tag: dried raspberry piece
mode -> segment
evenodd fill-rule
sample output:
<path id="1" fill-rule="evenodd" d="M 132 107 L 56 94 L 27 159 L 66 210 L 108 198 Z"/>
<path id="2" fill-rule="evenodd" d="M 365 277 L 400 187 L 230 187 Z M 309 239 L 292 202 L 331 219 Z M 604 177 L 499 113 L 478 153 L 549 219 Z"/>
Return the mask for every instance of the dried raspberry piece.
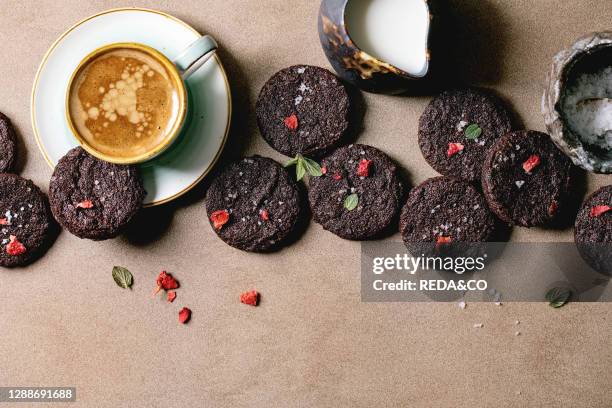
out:
<path id="1" fill-rule="evenodd" d="M 599 205 L 591 208 L 591 212 L 590 213 L 591 217 L 598 217 L 607 212 L 611 210 L 612 210 L 612 207 L 607 205 Z"/>
<path id="2" fill-rule="evenodd" d="M 183 307 L 179 312 L 179 322 L 183 324 L 187 323 L 190 319 L 191 315 L 191 311 L 189 308 L 185 307 Z"/>
<path id="3" fill-rule="evenodd" d="M 558 207 L 558 203 L 554 200 L 550 203 L 548 210 L 548 214 L 551 216 L 555 215 L 557 211 Z"/>
<path id="4" fill-rule="evenodd" d="M 464 149 L 464 145 L 460 143 L 449 143 L 447 153 L 447 157 L 450 157 L 463 150 Z"/>
<path id="5" fill-rule="evenodd" d="M 327 168 L 326 166 L 322 166 L 321 168 L 321 172 L 324 176 L 327 172 Z"/>
<path id="6" fill-rule="evenodd" d="M 369 175 L 369 170 L 372 162 L 373 161 L 365 159 L 361 159 L 359 163 L 357 170 L 357 175 L 360 177 L 368 177 Z"/>
<path id="7" fill-rule="evenodd" d="M 294 114 L 293 114 L 288 117 L 284 119 L 284 123 L 287 128 L 291 130 L 296 130 L 298 127 L 298 119 L 296 115 Z"/>
<path id="8" fill-rule="evenodd" d="M 532 155 L 524 162 L 522 166 L 524 170 L 527 174 L 530 174 L 532 170 L 540 164 L 540 158 L 539 156 L 534 154 L 535 155 Z"/>
<path id="9" fill-rule="evenodd" d="M 170 292 L 167 292 L 167 301 L 169 302 L 173 302 L 176 298 L 176 292 L 172 291 L 168 291 Z"/>
<path id="10" fill-rule="evenodd" d="M 9 221 L 5 218 L 0 218 L 0 225 L 10 225 Z"/>
<path id="11" fill-rule="evenodd" d="M 340 180 L 342 179 L 342 175 L 338 173 L 335 174 L 331 177 L 335 180 Z"/>
<path id="12" fill-rule="evenodd" d="M 447 236 L 438 236 L 436 242 L 437 245 L 441 245 L 450 243 L 452 241 L 451 237 Z"/>
<path id="13" fill-rule="evenodd" d="M 8 255 L 16 256 L 20 255 L 26 252 L 26 247 L 20 242 L 18 240 L 15 235 L 10 235 L 9 237 L 10 241 L 6 247 L 6 251 Z"/>
<path id="14" fill-rule="evenodd" d="M 217 230 L 220 230 L 224 224 L 225 225 L 229 220 L 229 212 L 226 210 L 217 210 L 211 214 L 210 218 L 213 223 L 213 227 Z"/>
<path id="15" fill-rule="evenodd" d="M 250 290 L 252 291 L 245 292 L 240 295 L 240 301 L 241 303 L 253 306 L 257 306 L 259 301 L 259 293 L 254 290 Z"/>
<path id="16" fill-rule="evenodd" d="M 74 207 L 79 208 L 88 209 L 93 207 L 93 202 L 90 200 L 84 200 L 80 202 Z"/>
<path id="17" fill-rule="evenodd" d="M 157 285 L 154 291 L 154 295 L 162 289 L 167 291 L 171 289 L 175 289 L 179 287 L 179 283 L 172 275 L 167 273 L 166 271 L 162 271 L 159 275 L 157 279 Z"/>
<path id="18" fill-rule="evenodd" d="M 269 214 L 267 210 L 263 209 L 260 212 L 260 218 L 264 221 L 268 221 L 269 219 Z"/>

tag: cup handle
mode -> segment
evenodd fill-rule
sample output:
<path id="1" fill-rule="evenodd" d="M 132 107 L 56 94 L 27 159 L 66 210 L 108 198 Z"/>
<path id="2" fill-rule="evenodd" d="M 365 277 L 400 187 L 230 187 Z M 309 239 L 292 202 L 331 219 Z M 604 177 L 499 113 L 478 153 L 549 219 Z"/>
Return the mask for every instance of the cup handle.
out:
<path id="1" fill-rule="evenodd" d="M 210 35 L 205 35 L 196 40 L 178 55 L 173 62 L 177 67 L 180 72 L 183 79 L 186 79 L 201 66 L 215 53 L 218 46 L 216 41 Z"/>

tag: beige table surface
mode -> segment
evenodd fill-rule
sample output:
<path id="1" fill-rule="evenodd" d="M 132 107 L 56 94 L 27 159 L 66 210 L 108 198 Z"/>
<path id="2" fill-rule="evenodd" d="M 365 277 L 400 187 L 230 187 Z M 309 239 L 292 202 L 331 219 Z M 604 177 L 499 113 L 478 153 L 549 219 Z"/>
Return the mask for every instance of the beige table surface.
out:
<path id="1" fill-rule="evenodd" d="M 201 190 L 173 204 L 146 212 L 126 237 L 98 243 L 79 239 L 64 231 L 44 257 L 28 268 L 0 271 L 0 386 L 77 386 L 78 407 L 344 406 L 465 407 L 612 407 L 612 305 L 572 303 L 556 311 L 543 303 L 471 304 L 463 311 L 454 304 L 368 304 L 360 302 L 359 243 L 343 241 L 312 222 L 298 243 L 273 255 L 248 254 L 235 250 L 218 240 L 207 221 Z M 284 160 L 263 141 L 256 128 L 253 109 L 258 91 L 270 74 L 295 62 L 329 66 L 319 46 L 316 25 L 318 0 L 250 0 L 127 2 L 111 1 L 2 1 L 0 19 L 0 109 L 14 120 L 22 140 L 20 170 L 46 191 L 51 172 L 37 148 L 29 120 L 31 84 L 41 58 L 56 37 L 76 21 L 107 8 L 130 5 L 154 8 L 173 14 L 218 39 L 233 89 L 235 117 L 225 157 L 256 153 Z M 466 59 L 457 69 L 463 79 L 498 90 L 511 103 L 527 128 L 544 130 L 539 108 L 543 80 L 553 54 L 584 32 L 611 28 L 612 0 L 455 0 L 450 3 L 458 20 L 455 52 Z M 359 141 L 382 148 L 406 168 L 414 184 L 436 174 L 423 159 L 416 145 L 417 118 L 430 98 L 395 97 L 365 94 L 367 109 Z M 183 284 L 173 305 L 150 297 L 155 277 L 162 268 L 172 272 Z M 571 241 L 572 231 L 514 229 L 513 241 Z M 116 264 L 130 268 L 136 277 L 133 292 L 120 290 L 111 279 L 111 267 Z M 251 308 L 237 302 L 240 291 L 256 287 L 263 295 L 260 308 Z M 184 304 L 194 311 L 190 325 L 180 326 L 176 314 Z M 610 182 L 607 176 L 590 176 L 587 190 Z M 484 329 L 473 329 L 473 323 L 484 323 Z M 517 318 L 522 336 L 515 336 Z"/>

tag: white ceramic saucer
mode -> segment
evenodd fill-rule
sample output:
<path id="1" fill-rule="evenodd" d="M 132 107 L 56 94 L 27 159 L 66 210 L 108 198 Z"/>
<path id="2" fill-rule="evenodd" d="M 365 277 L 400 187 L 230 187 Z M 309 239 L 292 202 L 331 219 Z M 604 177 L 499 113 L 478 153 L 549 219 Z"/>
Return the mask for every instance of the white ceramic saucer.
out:
<path id="1" fill-rule="evenodd" d="M 197 31 L 177 18 L 158 11 L 135 8 L 121 8 L 102 12 L 79 22 L 58 38 L 43 58 L 34 82 L 31 104 L 32 125 L 38 145 L 48 163 L 53 167 L 68 150 L 78 145 L 67 124 L 65 109 L 65 96 L 69 78 L 80 61 L 89 53 L 102 45 L 118 42 L 136 42 L 151 46 L 162 52 L 171 60 L 201 35 Z M 145 206 L 154 206 L 173 200 L 191 189 L 211 170 L 222 150 L 229 130 L 231 114 L 231 96 L 227 77 L 219 59 L 216 55 L 186 80 L 189 96 L 189 108 L 187 121 L 178 139 L 166 152 L 149 162 L 140 165 L 146 191 Z"/>

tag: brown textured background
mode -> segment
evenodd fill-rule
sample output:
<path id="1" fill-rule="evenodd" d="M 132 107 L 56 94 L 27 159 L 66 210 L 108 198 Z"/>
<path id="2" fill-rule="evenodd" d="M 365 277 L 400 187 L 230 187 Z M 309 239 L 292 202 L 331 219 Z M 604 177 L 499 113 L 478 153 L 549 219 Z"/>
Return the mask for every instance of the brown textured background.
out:
<path id="1" fill-rule="evenodd" d="M 454 304 L 365 304 L 360 302 L 359 244 L 341 240 L 312 223 L 298 242 L 279 253 L 270 255 L 247 254 L 230 248 L 216 238 L 207 221 L 200 190 L 177 202 L 145 213 L 127 236 L 97 244 L 62 233 L 45 257 L 26 269 L 0 270 L 0 386 L 77 386 L 78 402 L 70 407 L 322 406 L 499 407 L 554 406 L 612 407 L 612 305 L 572 303 L 557 311 L 544 304 L 471 304 L 463 311 Z M 32 81 L 42 56 L 57 36 L 78 20 L 105 9 L 122 6 L 150 7 L 171 13 L 218 39 L 234 93 L 234 123 L 225 157 L 256 153 L 285 160 L 265 144 L 257 132 L 252 108 L 261 85 L 276 70 L 300 62 L 329 67 L 319 45 L 316 29 L 317 0 L 134 1 L 3 1 L 0 18 L 0 109 L 13 119 L 22 141 L 20 171 L 46 190 L 51 172 L 37 149 L 30 124 L 29 101 Z M 461 58 L 456 70 L 464 80 L 497 89 L 512 105 L 527 128 L 544 130 L 539 108 L 543 79 L 553 55 L 585 32 L 610 28 L 612 2 L 605 0 L 446 0 L 454 20 L 454 53 Z M 382 148 L 406 168 L 414 184 L 436 174 L 422 159 L 416 143 L 417 119 L 429 99 L 367 95 L 363 95 L 367 109 L 359 141 Z M 155 277 L 162 268 L 174 273 L 183 285 L 174 304 L 150 297 Z M 571 241 L 573 232 L 516 229 L 511 239 L 523 241 Z M 133 291 L 119 290 L 109 274 L 114 264 L 127 266 L 136 275 Z M 252 308 L 238 303 L 239 292 L 255 287 L 264 295 L 260 308 Z M 184 305 L 194 310 L 190 325 L 178 325 L 177 312 Z M 589 176 L 587 190 L 609 183 L 609 176 Z M 513 336 L 519 319 L 522 336 Z M 484 329 L 473 329 L 473 323 L 484 323 Z"/>

